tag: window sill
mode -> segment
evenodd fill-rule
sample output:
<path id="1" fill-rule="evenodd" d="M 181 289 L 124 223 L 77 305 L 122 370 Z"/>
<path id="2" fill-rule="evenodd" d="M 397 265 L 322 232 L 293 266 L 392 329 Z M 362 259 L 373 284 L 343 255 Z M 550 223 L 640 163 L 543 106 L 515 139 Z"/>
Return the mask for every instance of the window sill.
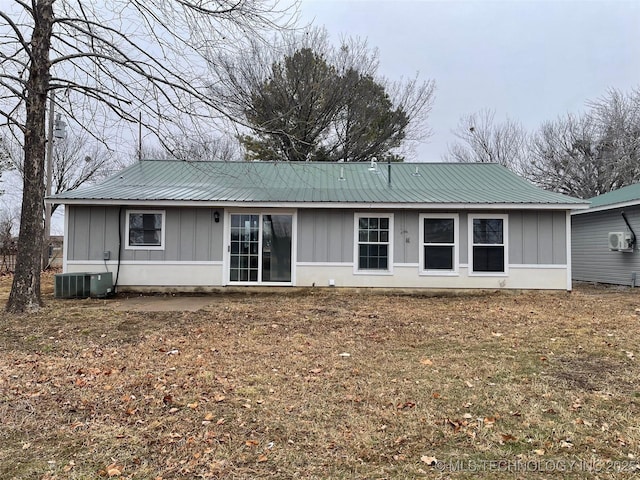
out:
<path id="1" fill-rule="evenodd" d="M 385 270 L 355 270 L 353 275 L 387 275 L 385 276 L 393 275 L 393 271 Z"/>
<path id="2" fill-rule="evenodd" d="M 143 250 L 147 251 L 149 250 L 160 251 L 165 250 L 165 246 L 154 246 L 148 245 L 150 246 L 125 246 L 124 249 L 127 250 Z"/>

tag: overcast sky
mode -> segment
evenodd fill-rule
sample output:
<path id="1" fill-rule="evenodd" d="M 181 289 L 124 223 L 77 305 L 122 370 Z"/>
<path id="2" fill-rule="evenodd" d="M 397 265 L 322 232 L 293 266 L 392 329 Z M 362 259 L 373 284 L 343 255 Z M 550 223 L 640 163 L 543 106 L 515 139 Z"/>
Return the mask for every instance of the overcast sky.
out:
<path id="1" fill-rule="evenodd" d="M 586 100 L 600 98 L 611 86 L 626 91 L 640 85 L 640 1 L 505 1 L 349 0 L 302 0 L 301 11 L 303 21 L 325 26 L 336 42 L 343 35 L 366 37 L 370 46 L 379 48 L 381 73 L 390 78 L 413 77 L 418 71 L 422 79 L 433 78 L 437 84 L 436 98 L 429 122 L 435 134 L 419 149 L 417 161 L 439 161 L 454 139 L 451 133 L 462 116 L 487 107 L 496 111 L 496 121 L 508 117 L 520 121 L 527 129 L 534 129 L 542 122 L 569 112 L 577 113 L 584 110 Z"/>
<path id="2" fill-rule="evenodd" d="M 534 129 L 542 122 L 569 112 L 580 113 L 587 100 L 601 97 L 611 86 L 625 91 L 640 86 L 640 0 L 580 1 L 573 0 L 537 1 L 506 0 L 502 1 L 352 0 L 301 0 L 301 21 L 326 27 L 336 44 L 343 35 L 366 38 L 370 46 L 380 49 L 380 72 L 392 80 L 414 76 L 418 72 L 423 79 L 434 79 L 437 85 L 436 98 L 430 121 L 434 134 L 418 151 L 417 161 L 439 161 L 454 138 L 451 133 L 462 116 L 487 107 L 496 111 L 496 121 L 508 117 L 520 121 L 528 129 Z M 9 192 L 0 199 L 0 204 L 10 201 L 12 197 Z M 9 0 L 0 0 L 0 7 L 6 8 Z"/>

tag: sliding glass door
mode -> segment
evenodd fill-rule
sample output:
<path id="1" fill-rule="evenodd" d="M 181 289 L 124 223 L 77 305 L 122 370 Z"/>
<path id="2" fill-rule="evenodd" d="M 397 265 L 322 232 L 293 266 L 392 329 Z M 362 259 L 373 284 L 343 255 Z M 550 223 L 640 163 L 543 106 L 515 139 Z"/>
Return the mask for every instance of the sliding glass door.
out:
<path id="1" fill-rule="evenodd" d="M 230 214 L 229 274 L 229 282 L 234 283 L 291 283 L 293 214 Z"/>

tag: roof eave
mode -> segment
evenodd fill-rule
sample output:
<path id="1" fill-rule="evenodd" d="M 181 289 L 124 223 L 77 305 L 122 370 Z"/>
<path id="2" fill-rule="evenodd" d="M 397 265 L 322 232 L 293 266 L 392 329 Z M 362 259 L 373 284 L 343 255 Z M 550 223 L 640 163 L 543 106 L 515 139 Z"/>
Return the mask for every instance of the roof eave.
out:
<path id="1" fill-rule="evenodd" d="M 584 214 L 589 213 L 593 213 L 621 208 L 631 207 L 640 205 L 640 199 L 636 199 L 630 201 L 614 203 L 595 207 L 587 208 L 589 209 L 573 212 L 572 211 L 572 215 Z"/>
<path id="2" fill-rule="evenodd" d="M 475 203 L 465 202 L 445 203 L 441 202 L 435 203 L 426 202 L 416 203 L 407 203 L 347 202 L 281 202 L 247 201 L 243 202 L 235 201 L 213 201 L 173 200 L 83 199 L 65 199 L 47 198 L 45 202 L 68 205 L 135 206 L 190 207 L 245 208 L 249 207 L 260 208 L 319 208 L 342 209 L 410 209 L 414 210 L 425 209 L 454 209 L 458 210 L 471 209 L 476 210 L 480 209 L 487 210 L 564 210 L 587 209 L 589 203 L 509 203 L 505 202 L 495 203 Z"/>

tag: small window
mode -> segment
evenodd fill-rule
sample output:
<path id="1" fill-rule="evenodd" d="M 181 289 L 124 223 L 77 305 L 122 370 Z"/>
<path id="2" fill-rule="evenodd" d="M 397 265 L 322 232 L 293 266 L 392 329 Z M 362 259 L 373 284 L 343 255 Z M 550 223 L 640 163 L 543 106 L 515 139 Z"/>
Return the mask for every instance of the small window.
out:
<path id="1" fill-rule="evenodd" d="M 421 230 L 420 234 L 421 244 L 420 260 L 421 270 L 426 273 L 442 274 L 443 273 L 457 273 L 458 265 L 458 216 L 453 214 L 424 214 L 420 216 L 421 220 Z"/>
<path id="2" fill-rule="evenodd" d="M 357 239 L 356 251 L 357 271 L 391 271 L 391 251 L 392 219 L 391 215 L 380 216 L 356 215 Z"/>
<path id="3" fill-rule="evenodd" d="M 506 257 L 506 216 L 477 216 L 475 217 L 470 217 L 472 239 L 472 249 L 471 253 L 472 263 L 472 272 L 477 273 L 506 273 Z"/>
<path id="4" fill-rule="evenodd" d="M 165 216 L 163 211 L 127 211 L 127 248 L 132 249 L 164 249 L 164 218 Z"/>

